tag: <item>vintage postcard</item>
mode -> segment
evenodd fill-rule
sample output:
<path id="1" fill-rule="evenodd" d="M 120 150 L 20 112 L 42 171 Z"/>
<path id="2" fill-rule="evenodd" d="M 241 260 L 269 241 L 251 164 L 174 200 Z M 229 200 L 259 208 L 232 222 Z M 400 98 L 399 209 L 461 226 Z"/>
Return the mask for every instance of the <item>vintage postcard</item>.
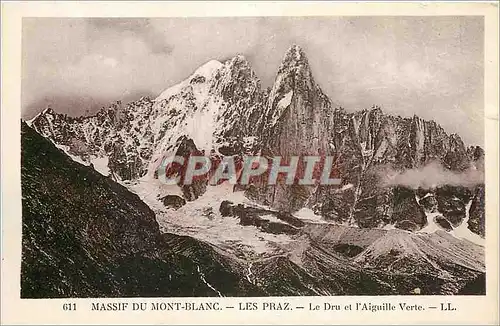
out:
<path id="1" fill-rule="evenodd" d="M 2 6 L 2 324 L 20 324 L 498 324 L 498 3 L 471 3 L 203 2 L 6 2 Z"/>

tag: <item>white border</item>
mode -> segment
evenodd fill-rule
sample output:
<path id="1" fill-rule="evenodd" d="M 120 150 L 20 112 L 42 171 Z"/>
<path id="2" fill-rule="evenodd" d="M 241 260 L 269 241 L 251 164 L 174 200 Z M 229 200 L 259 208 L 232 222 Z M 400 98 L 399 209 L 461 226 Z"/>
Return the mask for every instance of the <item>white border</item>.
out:
<path id="1" fill-rule="evenodd" d="M 307 2 L 118 2 L 30 2 L 2 3 L 2 62 L 1 143 L 2 159 L 1 163 L 2 255 L 1 287 L 2 323 L 9 324 L 350 324 L 498 324 L 498 118 L 498 5 L 491 3 L 357 3 Z M 393 303 L 404 302 L 415 304 L 438 305 L 442 302 L 450 302 L 459 309 L 454 312 L 442 312 L 438 310 L 428 310 L 424 313 L 406 312 L 375 313 L 347 312 L 315 312 L 306 310 L 296 310 L 288 313 L 268 311 L 180 312 L 90 312 L 90 302 L 110 302 L 106 299 L 50 300 L 20 299 L 21 208 L 20 161 L 21 21 L 22 17 L 159 17 L 188 16 L 192 17 L 211 16 L 330 16 L 396 15 L 420 16 L 439 15 L 477 15 L 485 17 L 485 140 L 486 162 L 486 210 L 487 214 L 486 245 L 487 296 L 459 297 L 431 296 L 324 297 L 236 299 L 224 298 L 211 300 L 236 305 L 240 302 L 286 301 L 295 304 L 321 304 L 325 302 L 344 304 L 351 302 Z M 66 302 L 77 302 L 79 309 L 75 312 L 62 312 L 61 305 Z M 153 301 L 178 301 L 178 299 L 119 299 L 126 302 Z M 198 298 L 185 300 L 200 302 L 207 299 Z"/>

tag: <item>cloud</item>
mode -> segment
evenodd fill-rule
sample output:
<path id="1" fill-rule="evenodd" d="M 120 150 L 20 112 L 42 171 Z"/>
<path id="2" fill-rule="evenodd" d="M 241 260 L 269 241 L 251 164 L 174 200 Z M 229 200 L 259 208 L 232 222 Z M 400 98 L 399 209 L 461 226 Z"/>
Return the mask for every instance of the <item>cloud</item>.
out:
<path id="1" fill-rule="evenodd" d="M 402 172 L 395 171 L 388 167 L 382 169 L 379 174 L 385 186 L 404 186 L 415 189 L 420 187 L 426 189 L 432 188 L 445 185 L 462 186 L 469 187 L 484 183 L 484 171 L 480 168 L 472 167 L 462 172 L 458 173 L 445 168 L 439 162 L 432 162 L 420 168 L 414 169 L 409 169 Z"/>
<path id="2" fill-rule="evenodd" d="M 172 52 L 173 46 L 168 43 L 164 34 L 160 31 L 158 31 L 148 18 L 89 18 L 87 21 L 87 28 L 92 32 L 100 33 L 103 31 L 109 30 L 124 37 L 128 37 L 132 36 L 142 40 L 150 49 L 152 54 L 168 54 Z"/>

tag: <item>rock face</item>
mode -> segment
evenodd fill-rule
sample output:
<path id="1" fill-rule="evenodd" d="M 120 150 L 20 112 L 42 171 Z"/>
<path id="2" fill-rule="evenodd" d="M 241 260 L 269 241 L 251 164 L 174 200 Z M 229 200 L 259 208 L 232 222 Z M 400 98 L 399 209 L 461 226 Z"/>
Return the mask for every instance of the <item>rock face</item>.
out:
<path id="1" fill-rule="evenodd" d="M 439 215 L 434 218 L 435 223 L 436 223 L 443 229 L 447 231 L 449 231 L 453 230 L 453 227 L 448 220 L 441 215 Z"/>
<path id="2" fill-rule="evenodd" d="M 380 295 L 410 294 L 417 287 L 425 294 L 484 294 L 484 253 L 481 247 L 457 239 L 441 231 L 430 234 L 418 234 L 397 230 L 352 227 L 323 223 L 311 223 L 288 212 L 265 209 L 254 205 L 238 204 L 223 200 L 219 206 L 220 215 L 231 220 L 238 219 L 238 228 L 258 229 L 259 238 L 266 234 L 287 239 L 286 250 L 263 257 L 256 256 L 249 261 L 233 253 L 239 243 L 230 243 L 230 250 L 189 236 L 161 232 L 154 213 L 136 194 L 90 167 L 76 162 L 48 140 L 23 123 L 22 136 L 23 245 L 21 272 L 21 298 L 29 298 L 225 296 Z M 397 203 L 419 210 L 418 201 L 408 189 L 399 189 L 394 195 Z M 175 209 L 174 214 L 203 199 L 187 202 L 179 196 L 172 195 L 160 199 Z M 191 210 L 192 214 L 201 214 L 208 220 L 218 218 L 214 211 L 203 206 L 200 211 Z M 479 202 L 481 193 L 478 187 L 474 198 Z M 404 221 L 419 222 L 404 215 Z"/>
<path id="3" fill-rule="evenodd" d="M 469 212 L 468 228 L 473 232 L 482 236 L 483 238 L 485 235 L 485 192 L 484 185 L 476 187 Z"/>
<path id="4" fill-rule="evenodd" d="M 406 117 L 386 115 L 378 106 L 352 113 L 334 106 L 314 80 L 305 52 L 295 44 L 285 53 L 271 90 L 263 90 L 255 73 L 246 59 L 239 55 L 225 62 L 211 61 L 202 66 L 184 81 L 166 90 L 154 100 L 144 98 L 126 105 L 118 103 L 89 117 L 72 118 L 47 110 L 30 121 L 32 127 L 77 159 L 87 164 L 92 163 L 96 169 L 118 181 L 135 180 L 154 175 L 163 158 L 177 154 L 186 155 L 193 152 L 213 158 L 228 155 L 239 157 L 249 154 L 259 154 L 266 157 L 282 156 L 284 161 L 294 155 L 303 156 L 311 155 L 333 157 L 332 177 L 336 176 L 342 180 L 339 186 L 304 185 L 279 183 L 269 187 L 266 177 L 258 178 L 244 190 L 246 195 L 253 200 L 284 212 L 292 213 L 306 206 L 327 220 L 365 228 L 380 227 L 390 225 L 407 230 L 418 231 L 430 224 L 427 214 L 439 212 L 453 228 L 459 227 L 466 218 L 466 210 L 472 199 L 471 214 L 467 224 L 472 232 L 484 235 L 484 188 L 481 180 L 475 180 L 455 178 L 453 183 L 433 184 L 432 178 L 414 178 L 411 182 L 393 183 L 387 176 L 424 169 L 431 164 L 437 165 L 446 172 L 460 176 L 471 171 L 478 173 L 484 169 L 484 151 L 479 147 L 466 147 L 457 134 L 447 134 L 435 121 L 426 121 L 416 116 Z M 185 201 L 197 200 L 206 190 L 206 180 L 200 180 L 189 186 L 179 185 Z M 304 166 L 301 162 L 297 169 L 303 172 Z"/>
<path id="5" fill-rule="evenodd" d="M 314 81 L 305 53 L 297 46 L 292 46 L 285 55 L 276 77 L 274 85 L 270 93 L 267 105 L 267 119 L 264 143 L 264 151 L 272 155 L 277 155 L 288 157 L 295 155 L 327 155 L 330 151 L 330 135 L 333 119 L 330 101 Z"/>
<path id="6" fill-rule="evenodd" d="M 425 213 L 421 206 L 416 202 L 414 191 L 407 188 L 396 187 L 393 191 L 394 201 L 394 208 L 392 216 L 394 221 L 396 221 L 396 227 L 409 231 L 415 231 L 419 229 L 419 226 L 425 225 L 427 221 Z"/>
<path id="7" fill-rule="evenodd" d="M 220 206 L 220 211 L 223 216 L 233 216 L 239 219 L 240 225 L 246 226 L 250 225 L 255 226 L 264 232 L 275 234 L 283 234 L 294 235 L 300 232 L 299 227 L 305 226 L 303 222 L 291 215 L 282 213 L 278 213 L 268 210 L 245 206 L 240 204 L 236 205 L 228 201 L 223 201 Z M 270 218 L 271 218 L 278 221 L 271 221 Z"/>
<path id="8" fill-rule="evenodd" d="M 160 199 L 166 207 L 177 209 L 185 205 L 186 204 L 186 200 L 183 198 L 179 196 L 173 195 L 168 195 Z"/>
<path id="9" fill-rule="evenodd" d="M 433 213 L 438 211 L 438 203 L 434 195 L 431 193 L 425 192 L 424 197 L 419 200 L 419 204 L 423 207 L 426 212 Z"/>
<path id="10" fill-rule="evenodd" d="M 464 203 L 469 202 L 471 195 L 469 189 L 460 187 L 455 187 L 445 186 L 437 189 L 436 194 L 437 195 L 438 211 L 442 213 L 445 218 L 455 227 L 459 225 L 462 222 L 466 215 L 466 208 Z"/>

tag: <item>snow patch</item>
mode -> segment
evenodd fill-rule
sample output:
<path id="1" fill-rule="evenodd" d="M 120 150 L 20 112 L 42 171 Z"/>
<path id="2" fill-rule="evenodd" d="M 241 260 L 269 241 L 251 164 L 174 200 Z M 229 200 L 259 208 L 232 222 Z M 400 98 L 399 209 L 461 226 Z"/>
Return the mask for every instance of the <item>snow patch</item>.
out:
<path id="1" fill-rule="evenodd" d="M 25 121 L 29 127 L 32 127 L 33 122 L 41 115 L 44 113 L 45 113 L 46 110 L 44 110 L 43 113 L 41 112 L 34 116 L 32 119 Z"/>
<path id="2" fill-rule="evenodd" d="M 433 195 L 433 194 L 429 192 L 427 193 L 422 197 L 417 199 L 417 202 L 419 202 L 419 201 L 428 197 L 434 196 Z"/>
<path id="3" fill-rule="evenodd" d="M 193 76 L 198 76 L 211 77 L 216 71 L 217 70 L 223 66 L 224 65 L 220 62 L 216 60 L 211 60 L 206 63 L 198 68 L 194 73 Z"/>
<path id="4" fill-rule="evenodd" d="M 198 110 L 191 118 L 186 120 L 184 129 L 187 134 L 192 138 L 195 144 L 199 150 L 204 150 L 207 154 L 211 150 L 214 141 L 213 136 L 216 124 L 215 120 L 218 110 L 218 106 L 212 105 L 202 110 Z"/>
<path id="5" fill-rule="evenodd" d="M 140 179 L 133 182 L 127 184 L 127 188 L 131 191 L 137 194 L 144 202 L 148 204 L 152 210 L 157 211 L 165 210 L 165 206 L 163 204 L 160 199 L 167 195 L 176 195 L 182 198 L 183 194 L 178 185 L 168 185 L 159 180 L 147 175 Z"/>
<path id="6" fill-rule="evenodd" d="M 322 216 L 315 214 L 311 209 L 307 208 L 303 208 L 293 214 L 297 218 L 301 219 L 318 223 L 327 223 L 327 222 L 323 220 Z"/>
<path id="7" fill-rule="evenodd" d="M 110 159 L 106 156 L 102 156 L 104 157 L 95 157 L 91 158 L 91 162 L 93 165 L 95 170 L 101 174 L 105 176 L 109 176 L 111 172 L 108 166 L 109 160 Z"/>
<path id="8" fill-rule="evenodd" d="M 237 204 L 242 204 L 256 207 L 257 206 L 245 197 L 243 191 L 233 192 L 233 186 L 227 182 L 217 186 L 207 186 L 206 192 L 195 201 L 188 202 L 177 210 L 166 208 L 158 199 L 158 192 L 163 191 L 162 195 L 166 194 L 157 184 L 144 181 L 130 188 L 142 198 L 155 212 L 161 231 L 190 236 L 230 251 L 237 251 L 255 255 L 264 255 L 282 251 L 293 240 L 290 236 L 283 234 L 272 234 L 263 232 L 255 226 L 243 226 L 239 224 L 239 219 L 231 216 L 221 216 L 219 209 L 222 201 L 227 200 Z M 177 193 L 178 189 L 172 189 Z"/>
<path id="9" fill-rule="evenodd" d="M 430 213 L 425 212 L 427 219 L 427 225 L 422 229 L 417 232 L 418 233 L 433 233 L 439 230 L 444 230 L 443 228 L 438 225 L 435 221 L 435 217 L 436 217 L 442 214 L 438 212 Z"/>
<path id="10" fill-rule="evenodd" d="M 69 151 L 69 146 L 57 144 L 51 139 L 47 138 L 48 139 L 59 149 L 61 150 L 74 161 L 83 165 L 87 166 L 91 165 L 89 163 L 83 160 L 78 156 L 70 154 Z"/>
<path id="11" fill-rule="evenodd" d="M 443 215 L 439 212 L 425 213 L 427 218 L 428 224 L 422 229 L 416 233 L 425 233 L 430 234 L 439 231 L 447 232 L 449 234 L 458 239 L 467 240 L 483 247 L 485 243 L 485 239 L 471 231 L 468 227 L 469 214 L 469 210 L 472 203 L 472 199 L 466 206 L 465 212 L 466 216 L 460 225 L 449 232 L 445 230 L 441 227 L 435 222 L 435 218 L 440 215 Z M 426 194 L 422 199 L 428 196 L 430 194 Z M 419 202 L 418 198 L 416 202 Z"/>
<path id="12" fill-rule="evenodd" d="M 183 88 L 189 86 L 191 82 L 194 78 L 199 76 L 207 78 L 207 79 L 211 77 L 217 70 L 223 66 L 223 64 L 215 60 L 211 60 L 200 67 L 189 77 L 185 80 L 167 89 L 160 94 L 155 100 L 155 102 L 159 102 L 163 100 L 168 100 L 173 96 L 181 92 Z"/>
<path id="13" fill-rule="evenodd" d="M 439 212 L 428 212 L 424 210 L 427 220 L 427 225 L 416 233 L 429 233 L 427 234 L 433 233 L 439 230 L 445 230 L 435 222 L 435 218 L 442 214 Z M 420 206 L 420 201 L 430 195 L 428 192 L 424 197 L 420 198 L 416 193 L 415 196 L 416 201 Z"/>
<path id="14" fill-rule="evenodd" d="M 253 274 L 252 270 L 251 269 L 253 265 L 253 264 L 251 261 L 248 266 L 248 268 L 247 272 L 246 277 L 248 281 L 248 282 L 253 284 L 253 282 L 251 278 L 251 277 Z"/>
<path id="15" fill-rule="evenodd" d="M 347 184 L 343 186 L 342 186 L 340 190 L 343 191 L 345 191 L 352 188 L 354 185 L 350 183 L 348 184 Z"/>
<path id="16" fill-rule="evenodd" d="M 471 199 L 466 206 L 466 208 L 465 212 L 466 216 L 462 222 L 457 228 L 453 229 L 450 233 L 451 234 L 457 238 L 467 240 L 476 244 L 484 247 L 485 243 L 485 239 L 473 232 L 468 228 L 468 222 L 470 217 L 469 214 L 469 210 L 472 204 L 472 200 Z"/>
<path id="17" fill-rule="evenodd" d="M 110 176 L 111 172 L 108 166 L 109 159 L 107 156 L 99 157 L 93 156 L 90 158 L 90 162 L 84 160 L 80 157 L 76 155 L 71 154 L 69 151 L 69 146 L 64 145 L 56 144 L 51 140 L 57 148 L 61 150 L 74 161 L 80 164 L 87 166 L 93 165 L 94 170 L 95 170 L 104 176 Z"/>
<path id="18" fill-rule="evenodd" d="M 292 98 L 293 94 L 293 91 L 289 91 L 278 103 L 278 108 L 280 109 L 284 109 L 288 107 L 291 103 Z"/>

